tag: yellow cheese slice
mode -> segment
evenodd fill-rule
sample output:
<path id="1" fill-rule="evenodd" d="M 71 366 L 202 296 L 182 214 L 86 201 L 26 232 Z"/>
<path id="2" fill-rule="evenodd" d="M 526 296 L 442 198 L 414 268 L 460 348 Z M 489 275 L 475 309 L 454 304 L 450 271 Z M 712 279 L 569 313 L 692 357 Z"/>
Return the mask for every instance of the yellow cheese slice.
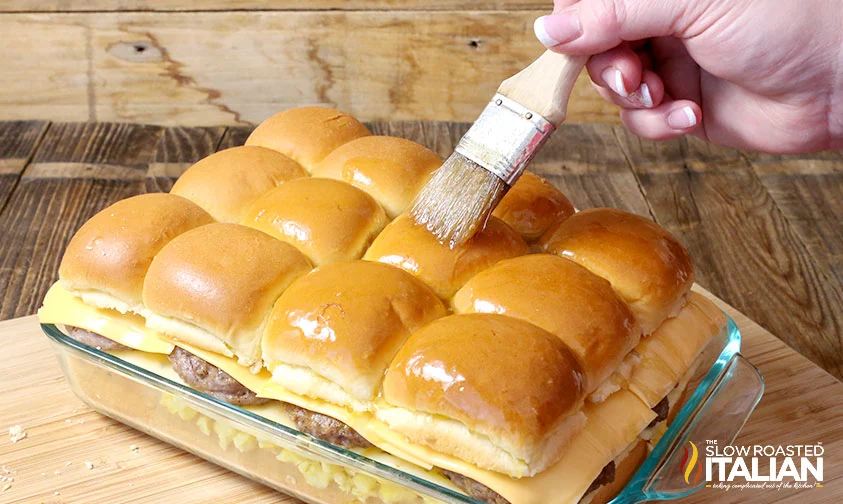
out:
<path id="1" fill-rule="evenodd" d="M 625 390 L 615 393 L 602 403 L 587 405 L 585 412 L 587 419 L 584 430 L 573 440 L 570 448 L 559 462 L 535 477 L 518 479 L 481 469 L 456 458 L 410 442 L 402 435 L 390 430 L 387 425 L 367 413 L 355 413 L 341 407 L 321 401 L 296 395 L 270 380 L 257 395 L 292 403 L 304 408 L 331 416 L 349 425 L 381 450 L 426 469 L 437 467 L 460 473 L 489 487 L 513 504 L 574 504 L 579 500 L 606 464 L 613 460 L 629 446 L 657 415 L 633 394 Z"/>
<path id="2" fill-rule="evenodd" d="M 559 462 L 535 477 L 518 479 L 478 468 L 455 458 L 409 442 L 368 413 L 354 413 L 342 407 L 294 394 L 271 381 L 271 375 L 266 369 L 254 375 L 234 359 L 180 342 L 179 346 L 223 370 L 260 396 L 288 402 L 335 418 L 351 426 L 383 451 L 425 469 L 439 467 L 460 473 L 487 486 L 514 504 L 574 504 L 580 499 L 593 480 L 607 463 L 614 459 L 633 443 L 656 415 L 641 397 L 641 390 L 646 390 L 648 372 L 655 382 L 676 385 L 676 370 L 685 367 L 683 361 L 699 353 L 697 349 L 685 348 L 693 341 L 700 342 L 700 350 L 708 338 L 696 327 L 695 337 L 689 337 L 688 330 L 695 328 L 683 323 L 676 331 L 663 331 L 666 335 L 643 356 L 652 358 L 630 378 L 631 391 L 623 390 L 616 392 L 600 404 L 588 404 L 584 411 L 588 419 L 583 431 L 573 439 L 570 448 Z M 93 331 L 144 352 L 168 354 L 174 345 L 162 335 L 146 328 L 142 317 L 90 307 L 55 284 L 51 289 L 39 314 L 42 322 L 72 325 Z M 173 370 L 163 371 L 164 360 L 158 357 L 145 364 L 155 372 L 169 377 Z M 139 362 L 137 353 L 127 352 L 133 356 L 125 360 Z M 693 318 L 699 323 L 700 310 L 696 310 Z M 670 369 L 659 376 L 658 367 Z M 671 363 L 663 362 L 666 354 Z"/>
<path id="3" fill-rule="evenodd" d="M 253 392 L 258 393 L 271 378 L 271 374 L 263 367 L 257 374 L 253 374 L 249 369 L 239 364 L 235 358 L 229 357 L 213 352 L 208 351 L 182 341 L 175 342 L 170 340 L 169 341 L 218 368 L 224 371 L 240 383 Z M 168 339 L 166 335 L 162 335 L 163 339 Z"/>
<path id="4" fill-rule="evenodd" d="M 138 315 L 130 313 L 123 314 L 115 310 L 98 308 L 87 305 L 78 298 L 55 283 L 49 290 L 45 297 L 43 305 L 38 312 L 40 322 L 46 324 L 62 324 L 78 327 L 98 334 L 131 348 L 151 353 L 169 354 L 174 347 L 171 343 L 163 339 L 159 333 L 145 327 L 144 319 Z"/>
<path id="5" fill-rule="evenodd" d="M 708 300 L 696 292 L 691 292 L 687 305 L 674 317 L 667 320 L 649 337 L 641 341 L 634 351 L 642 357 L 628 380 L 628 388 L 650 407 L 654 406 L 666 396 L 686 374 L 711 339 L 718 334 L 726 322 L 725 316 Z"/>

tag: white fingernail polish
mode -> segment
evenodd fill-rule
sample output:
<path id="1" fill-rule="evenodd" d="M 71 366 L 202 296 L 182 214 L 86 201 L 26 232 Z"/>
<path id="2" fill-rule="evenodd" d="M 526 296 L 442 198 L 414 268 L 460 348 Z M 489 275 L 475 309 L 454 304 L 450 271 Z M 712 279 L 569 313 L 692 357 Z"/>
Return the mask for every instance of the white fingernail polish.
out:
<path id="1" fill-rule="evenodd" d="M 697 123 L 697 118 L 693 110 L 690 106 L 685 106 L 680 109 L 676 109 L 669 114 L 667 118 L 668 125 L 677 130 L 682 130 L 694 127 Z"/>
<path id="2" fill-rule="evenodd" d="M 692 127 L 696 125 L 697 124 L 697 120 L 696 116 L 691 107 L 687 106 L 682 109 L 686 116 L 688 121 L 688 127 Z"/>
<path id="3" fill-rule="evenodd" d="M 557 46 L 560 42 L 552 38 L 547 32 L 545 25 L 545 20 L 547 16 L 541 16 L 534 21 L 534 31 L 537 38 L 544 46 L 549 47 Z"/>
<path id="4" fill-rule="evenodd" d="M 629 94 L 625 86 L 622 73 L 617 68 L 609 67 L 602 73 L 602 77 L 607 86 L 617 94 L 623 97 L 627 97 Z"/>
<path id="5" fill-rule="evenodd" d="M 628 96 L 629 100 L 634 103 L 644 108 L 653 108 L 654 103 L 647 84 L 642 82 L 639 88 Z"/>

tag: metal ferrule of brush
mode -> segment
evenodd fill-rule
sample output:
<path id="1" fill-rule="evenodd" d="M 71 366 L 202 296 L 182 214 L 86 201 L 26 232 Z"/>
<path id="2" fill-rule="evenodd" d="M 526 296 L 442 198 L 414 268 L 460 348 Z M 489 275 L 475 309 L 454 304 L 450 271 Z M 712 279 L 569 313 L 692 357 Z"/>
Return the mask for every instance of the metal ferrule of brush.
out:
<path id="1" fill-rule="evenodd" d="M 555 129 L 551 123 L 537 113 L 500 94 L 496 94 L 472 126 L 457 144 L 455 151 L 486 169 L 498 177 L 509 186 L 513 185 L 537 152 Z"/>

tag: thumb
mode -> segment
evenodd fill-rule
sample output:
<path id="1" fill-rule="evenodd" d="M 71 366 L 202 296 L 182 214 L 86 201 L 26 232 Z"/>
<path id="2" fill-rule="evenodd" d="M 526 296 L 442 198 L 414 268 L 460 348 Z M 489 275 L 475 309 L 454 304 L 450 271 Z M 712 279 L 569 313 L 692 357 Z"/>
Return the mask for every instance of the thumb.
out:
<path id="1" fill-rule="evenodd" d="M 623 42 L 663 36 L 681 36 L 689 30 L 712 0 L 690 2 L 679 0 L 582 0 L 558 10 L 552 14 L 536 19 L 534 27 L 537 38 L 548 48 L 571 54 L 597 54 L 612 48 Z"/>

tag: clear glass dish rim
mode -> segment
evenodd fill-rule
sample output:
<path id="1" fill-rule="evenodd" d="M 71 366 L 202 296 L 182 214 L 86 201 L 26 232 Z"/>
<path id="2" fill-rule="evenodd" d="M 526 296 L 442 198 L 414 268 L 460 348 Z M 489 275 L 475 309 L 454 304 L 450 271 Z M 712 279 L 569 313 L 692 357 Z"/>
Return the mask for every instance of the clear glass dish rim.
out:
<path id="1" fill-rule="evenodd" d="M 245 424 L 272 438 L 283 440 L 279 447 L 294 446 L 308 450 L 329 460 L 415 490 L 419 490 L 435 498 L 458 504 L 481 504 L 485 503 L 354 452 L 328 443 L 234 405 L 225 402 L 182 384 L 173 381 L 100 350 L 87 346 L 65 335 L 53 324 L 40 324 L 43 332 L 58 346 L 66 348 L 87 359 L 171 394 L 199 403 L 204 407 L 223 417 L 236 423 Z M 660 441 L 622 491 L 610 504 L 612 504 L 625 494 L 641 491 L 662 459 L 670 455 L 669 448 L 673 438 L 683 430 L 685 423 L 718 380 L 733 357 L 741 351 L 741 334 L 732 318 L 724 312 L 727 319 L 727 337 L 726 344 L 716 360 L 696 389 L 686 402 Z M 694 488 L 681 494 L 660 497 L 669 499 L 685 497 L 698 489 Z"/>

